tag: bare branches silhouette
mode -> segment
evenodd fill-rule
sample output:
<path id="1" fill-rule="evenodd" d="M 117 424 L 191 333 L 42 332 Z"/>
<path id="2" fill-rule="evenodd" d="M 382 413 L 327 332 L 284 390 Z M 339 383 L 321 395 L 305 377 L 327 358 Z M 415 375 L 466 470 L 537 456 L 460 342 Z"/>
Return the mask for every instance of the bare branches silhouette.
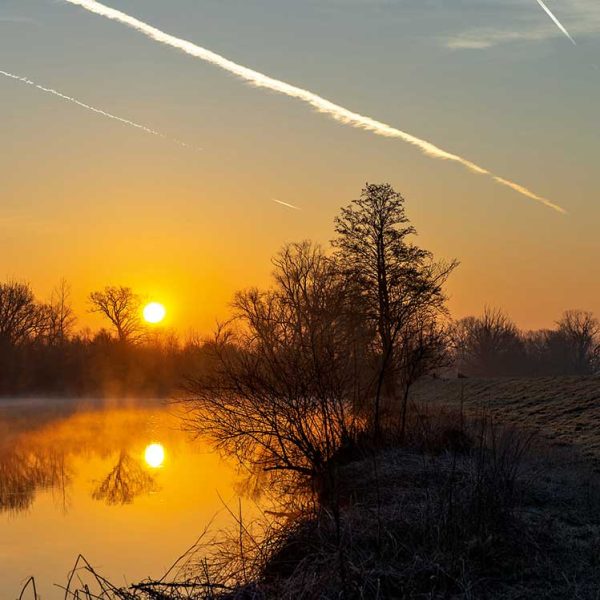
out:
<path id="1" fill-rule="evenodd" d="M 134 293 L 132 289 L 124 286 L 107 286 L 103 290 L 92 292 L 89 297 L 92 312 L 100 313 L 109 321 L 114 328 L 119 340 L 124 343 L 134 343 L 139 341 L 145 333 L 145 328 L 141 318 L 141 306 L 142 300 L 140 296 Z"/>

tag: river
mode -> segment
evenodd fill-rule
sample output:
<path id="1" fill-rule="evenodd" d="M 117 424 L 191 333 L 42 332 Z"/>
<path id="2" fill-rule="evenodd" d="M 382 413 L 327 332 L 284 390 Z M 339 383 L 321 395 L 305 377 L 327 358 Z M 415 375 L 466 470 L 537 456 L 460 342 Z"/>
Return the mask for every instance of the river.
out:
<path id="1" fill-rule="evenodd" d="M 41 599 L 52 600 L 64 597 L 63 585 L 79 554 L 83 555 L 99 573 L 119 585 L 147 578 L 159 578 L 209 524 L 213 532 L 232 526 L 233 521 L 224 505 L 237 508 L 240 501 L 244 515 L 256 510 L 252 502 L 238 497 L 238 475 L 232 465 L 225 462 L 205 444 L 183 431 L 176 407 L 157 401 L 126 402 L 54 400 L 0 400 L 0 598 L 17 598 L 24 582 L 33 574 Z"/>

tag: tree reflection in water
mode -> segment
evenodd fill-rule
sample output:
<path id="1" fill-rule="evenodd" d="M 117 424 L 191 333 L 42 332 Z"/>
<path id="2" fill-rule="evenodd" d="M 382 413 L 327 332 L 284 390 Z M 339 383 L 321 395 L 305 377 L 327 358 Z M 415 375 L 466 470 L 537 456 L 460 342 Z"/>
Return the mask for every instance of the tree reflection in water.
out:
<path id="1" fill-rule="evenodd" d="M 51 491 L 55 501 L 66 511 L 68 507 L 68 492 L 82 468 L 88 471 L 88 478 L 94 482 L 90 491 L 93 499 L 111 505 L 129 504 L 136 498 L 157 489 L 156 476 L 148 467 L 159 466 L 142 460 L 143 449 L 155 435 L 155 409 L 119 407 L 107 410 L 94 408 L 73 412 L 72 406 L 66 402 L 54 404 L 50 401 L 34 413 L 28 406 L 0 407 L 0 513 L 25 511 L 31 508 L 38 492 Z M 161 423 L 168 418 L 161 416 Z"/>
<path id="2" fill-rule="evenodd" d="M 44 452 L 32 450 L 24 451 L 18 449 L 14 451 L 4 450 L 0 457 L 0 512 L 12 511 L 17 512 L 28 509 L 32 505 L 36 492 L 40 489 L 51 489 L 60 493 L 64 509 L 67 505 L 66 487 L 70 480 L 70 474 L 66 465 L 64 453 L 56 452 Z"/>
<path id="3" fill-rule="evenodd" d="M 110 505 L 118 505 L 129 504 L 138 496 L 155 490 L 156 486 L 155 480 L 145 469 L 141 462 L 133 458 L 125 451 L 121 451 L 117 464 L 95 489 L 92 494 L 93 499 L 103 501 Z"/>

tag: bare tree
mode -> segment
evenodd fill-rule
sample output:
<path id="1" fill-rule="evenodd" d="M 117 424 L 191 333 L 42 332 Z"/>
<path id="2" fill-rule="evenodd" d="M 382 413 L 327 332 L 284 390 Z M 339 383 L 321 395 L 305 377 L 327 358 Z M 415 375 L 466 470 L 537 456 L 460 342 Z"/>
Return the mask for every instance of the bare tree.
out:
<path id="1" fill-rule="evenodd" d="M 210 436 L 219 447 L 256 471 L 290 473 L 311 478 L 323 472 L 334 455 L 352 435 L 354 425 L 351 401 L 356 367 L 351 351 L 350 335 L 345 318 L 345 283 L 337 274 L 337 269 L 318 247 L 306 242 L 285 247 L 274 261 L 274 288 L 263 291 L 254 288 L 237 294 L 234 304 L 235 319 L 219 331 L 212 345 L 214 367 L 210 374 L 191 382 L 189 405 L 194 429 Z"/>
<path id="2" fill-rule="evenodd" d="M 32 290 L 28 284 L 10 281 L 0 285 L 0 344 L 10 346 L 17 346 L 37 338 L 44 332 L 47 324 L 47 312 L 35 299 Z"/>
<path id="3" fill-rule="evenodd" d="M 458 366 L 460 370 L 476 376 L 515 375 L 523 368 L 524 348 L 522 337 L 517 327 L 503 311 L 486 307 L 481 317 L 467 317 L 462 319 L 455 324 L 453 330 L 453 343 L 455 348 Z"/>
<path id="4" fill-rule="evenodd" d="M 379 357 L 375 383 L 373 420 L 375 431 L 379 429 L 381 400 L 383 392 L 393 400 L 397 394 L 397 375 L 400 364 L 396 361 L 403 334 L 409 331 L 409 325 L 418 314 L 424 312 L 433 315 L 445 312 L 445 297 L 442 287 L 457 264 L 456 260 L 448 263 L 434 261 L 431 253 L 408 242 L 408 238 L 416 233 L 405 214 L 404 198 L 388 184 L 376 185 L 367 184 L 360 197 L 342 210 L 335 223 L 338 236 L 333 242 L 345 275 L 359 291 L 357 307 L 366 322 L 371 324 L 376 331 L 376 351 Z"/>
<path id="5" fill-rule="evenodd" d="M 456 322 L 452 329 L 452 341 L 459 370 L 475 376 L 570 375 L 586 375 L 594 373 L 600 366 L 600 324 L 591 312 L 576 310 L 566 311 L 556 324 L 556 328 L 524 332 L 519 330 L 515 324 L 505 313 L 496 309 L 486 308 L 480 317 L 467 317 Z"/>
<path id="6" fill-rule="evenodd" d="M 70 286 L 65 279 L 62 279 L 52 292 L 50 300 L 47 309 L 48 318 L 47 335 L 48 342 L 52 345 L 59 345 L 65 343 L 68 339 L 72 332 L 76 319 L 71 303 L 71 290 Z"/>
<path id="7" fill-rule="evenodd" d="M 108 319 L 116 331 L 119 341 L 126 343 L 139 341 L 144 336 L 145 328 L 141 319 L 141 297 L 133 292 L 131 288 L 120 286 L 107 286 L 103 290 L 92 292 L 89 298 L 91 306 L 91 312 L 100 313 Z"/>
<path id="8" fill-rule="evenodd" d="M 566 351 L 565 363 L 564 367 L 570 372 L 583 375 L 592 373 L 598 366 L 598 360 L 600 356 L 600 323 L 591 312 L 579 310 L 570 310 L 565 312 L 557 324 L 559 336 L 562 338 Z"/>
<path id="9" fill-rule="evenodd" d="M 420 378 L 450 364 L 451 360 L 449 350 L 450 345 L 448 327 L 441 324 L 435 313 L 431 314 L 427 311 L 419 311 L 403 328 L 399 334 L 399 341 L 396 352 L 396 362 L 398 366 L 398 376 L 402 391 L 401 428 L 400 433 L 402 441 L 406 433 L 407 413 L 410 389 Z"/>

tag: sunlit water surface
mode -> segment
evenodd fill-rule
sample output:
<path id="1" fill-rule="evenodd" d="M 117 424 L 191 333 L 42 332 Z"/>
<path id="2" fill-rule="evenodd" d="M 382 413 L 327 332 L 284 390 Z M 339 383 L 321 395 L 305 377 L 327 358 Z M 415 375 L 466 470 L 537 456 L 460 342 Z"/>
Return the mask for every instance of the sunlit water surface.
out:
<path id="1" fill-rule="evenodd" d="M 0 400 L 0 598 L 17 598 L 24 580 L 34 574 L 40 595 L 45 600 L 64 597 L 64 592 L 54 584 L 64 585 L 77 556 L 81 554 L 104 576 L 119 585 L 149 577 L 158 579 L 212 521 L 211 529 L 215 531 L 232 524 L 223 501 L 238 508 L 238 476 L 233 467 L 222 460 L 204 444 L 194 440 L 183 430 L 175 409 L 158 402 L 122 403 L 33 400 Z M 252 503 L 241 498 L 242 506 L 247 515 L 255 510 Z"/>

